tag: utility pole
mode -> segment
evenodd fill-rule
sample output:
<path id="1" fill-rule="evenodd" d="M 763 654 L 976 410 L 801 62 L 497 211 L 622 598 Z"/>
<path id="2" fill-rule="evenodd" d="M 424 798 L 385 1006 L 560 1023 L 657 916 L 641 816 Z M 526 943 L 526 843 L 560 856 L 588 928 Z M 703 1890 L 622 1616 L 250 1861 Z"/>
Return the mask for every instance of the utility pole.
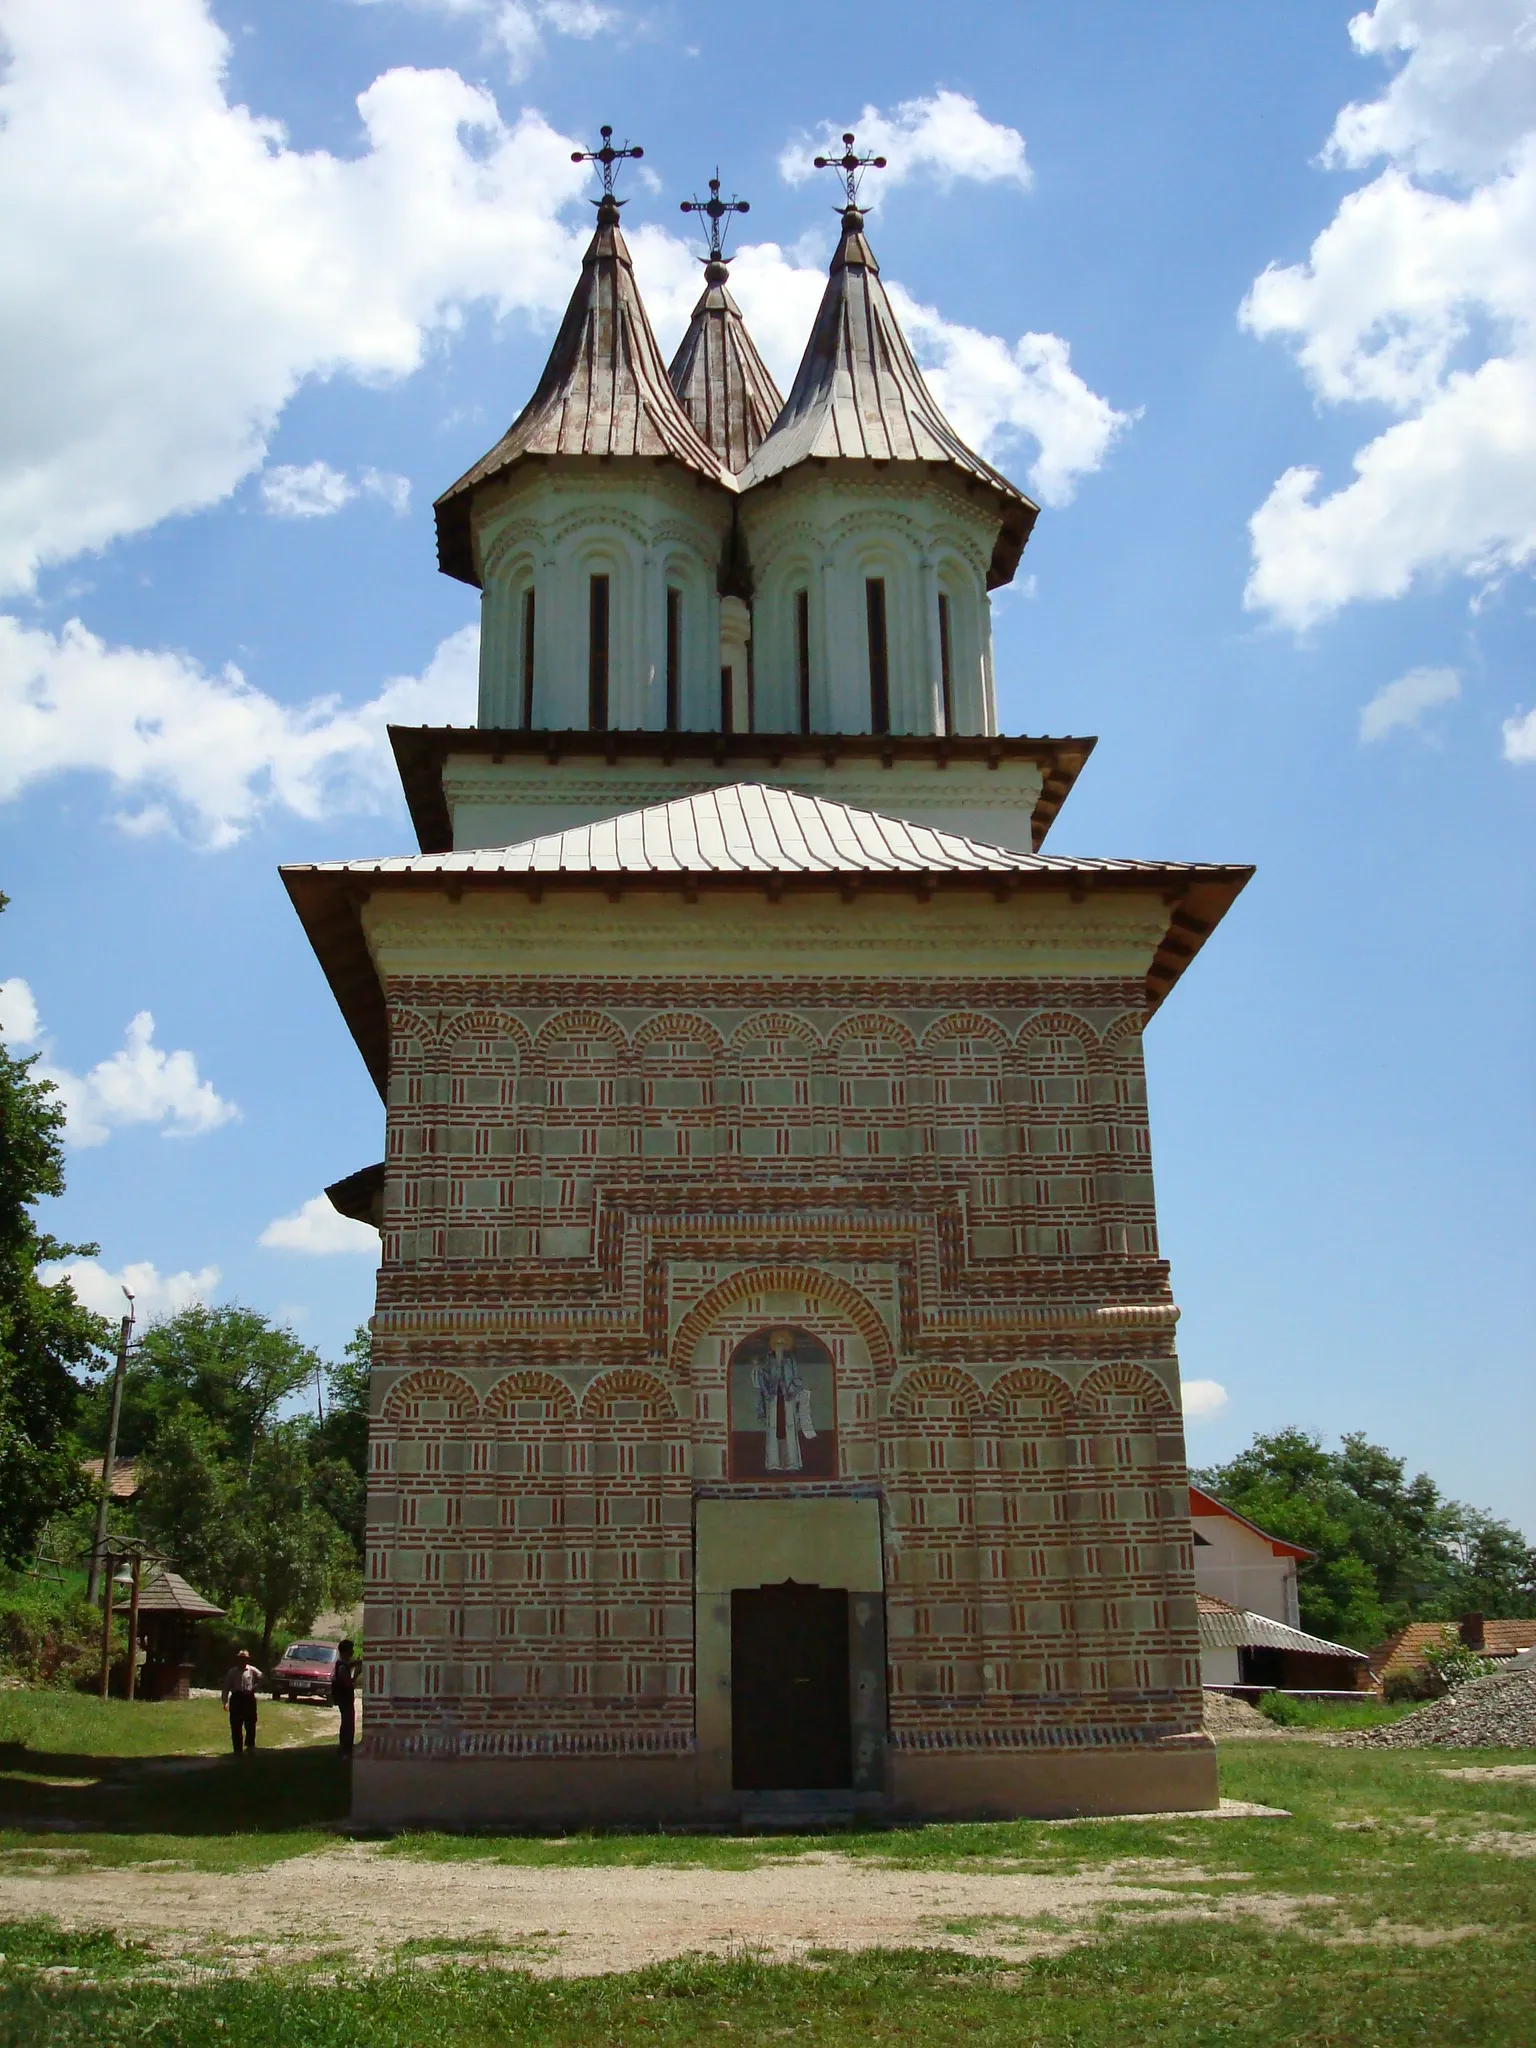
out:
<path id="1" fill-rule="evenodd" d="M 95 1533 L 88 1571 L 87 1600 L 94 1603 L 100 1585 L 102 1554 L 107 1535 L 108 1515 L 119 1426 L 123 1386 L 134 1319 L 134 1296 L 124 1287 L 122 1291 L 128 1302 L 128 1312 L 122 1317 L 110 1410 L 109 1427 L 100 1488 Z M 108 1626 L 110 1621 L 111 1593 L 110 1584 L 106 1595 Z"/>

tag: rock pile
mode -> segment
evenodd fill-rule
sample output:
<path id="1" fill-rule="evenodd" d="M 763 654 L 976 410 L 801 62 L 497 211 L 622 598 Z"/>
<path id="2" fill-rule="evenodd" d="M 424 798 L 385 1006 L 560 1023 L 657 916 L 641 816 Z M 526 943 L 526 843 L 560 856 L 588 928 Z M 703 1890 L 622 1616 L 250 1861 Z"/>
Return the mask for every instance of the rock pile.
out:
<path id="1" fill-rule="evenodd" d="M 1265 1736 L 1280 1732 L 1270 1720 L 1242 1699 L 1207 1689 L 1204 1694 L 1204 1727 L 1212 1737 Z"/>
<path id="2" fill-rule="evenodd" d="M 1536 1748 L 1536 1665 L 1503 1670 L 1470 1682 L 1391 1725 L 1336 1738 L 1341 1746 L 1378 1747 L 1438 1746 L 1472 1748 Z"/>

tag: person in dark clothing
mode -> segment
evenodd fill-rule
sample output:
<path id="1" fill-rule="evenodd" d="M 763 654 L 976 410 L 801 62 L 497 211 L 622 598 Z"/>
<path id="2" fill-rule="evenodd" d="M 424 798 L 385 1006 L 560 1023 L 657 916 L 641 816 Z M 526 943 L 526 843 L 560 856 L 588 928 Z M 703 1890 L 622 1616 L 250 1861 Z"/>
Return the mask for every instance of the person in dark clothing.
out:
<path id="1" fill-rule="evenodd" d="M 350 1757 L 354 1751 L 356 1724 L 355 1689 L 360 1660 L 355 1659 L 353 1640 L 345 1639 L 338 1645 L 338 1655 L 333 1670 L 330 1692 L 331 1702 L 338 1707 L 340 1715 L 339 1749 L 341 1756 Z"/>
<path id="2" fill-rule="evenodd" d="M 248 1650 L 240 1649 L 236 1662 L 225 1675 L 221 1691 L 221 1701 L 229 1713 L 233 1751 L 254 1750 L 256 1743 L 257 1719 L 257 1689 L 263 1674 L 252 1664 Z"/>

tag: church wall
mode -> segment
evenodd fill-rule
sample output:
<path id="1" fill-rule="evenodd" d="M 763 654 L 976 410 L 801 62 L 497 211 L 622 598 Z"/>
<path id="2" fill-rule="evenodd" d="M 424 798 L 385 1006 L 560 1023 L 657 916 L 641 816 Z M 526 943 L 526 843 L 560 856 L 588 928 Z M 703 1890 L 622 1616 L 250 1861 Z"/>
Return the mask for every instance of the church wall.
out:
<path id="1" fill-rule="evenodd" d="M 512 972 L 483 907 L 452 935 L 460 970 L 420 957 L 450 941 L 393 904 L 372 930 L 388 983 L 393 1032 L 368 1549 L 370 1757 L 702 1759 L 706 1707 L 695 1699 L 694 1500 L 878 1500 L 883 1521 L 888 1670 L 886 1783 L 922 1786 L 934 1757 L 1165 1744 L 1199 1729 L 1198 1650 L 1171 1301 L 1156 1242 L 1140 1060 L 1141 981 L 1128 973 L 833 976 L 815 970 L 816 916 L 801 916 L 781 974 L 591 972 L 572 905 L 558 911 L 565 972 Z M 836 1462 L 822 1478 L 732 1478 L 731 1360 L 739 1346 L 777 1319 L 812 1332 L 832 1363 Z M 1130 948 L 1125 905 L 1102 912 L 1098 961 Z M 638 956 L 645 921 L 630 903 L 606 915 Z M 988 899 L 977 932 L 1009 914 Z"/>

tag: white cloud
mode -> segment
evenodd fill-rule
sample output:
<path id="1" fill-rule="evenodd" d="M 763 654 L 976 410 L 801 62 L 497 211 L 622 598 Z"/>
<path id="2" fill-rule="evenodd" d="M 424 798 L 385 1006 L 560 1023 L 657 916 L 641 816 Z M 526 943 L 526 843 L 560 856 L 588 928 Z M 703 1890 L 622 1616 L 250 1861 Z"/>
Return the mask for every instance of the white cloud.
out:
<path id="1" fill-rule="evenodd" d="M 1228 1405 L 1228 1392 L 1221 1383 L 1208 1379 L 1191 1379 L 1182 1382 L 1182 1403 L 1185 1421 L 1203 1421 L 1212 1419 L 1222 1413 Z"/>
<path id="2" fill-rule="evenodd" d="M 384 730 L 388 723 L 470 723 L 475 710 L 478 628 L 469 625 L 442 642 L 422 675 L 393 678 L 369 701 L 350 707 L 329 696 L 293 708 L 252 687 L 233 666 L 212 675 L 181 653 L 110 647 L 74 620 L 55 635 L 0 614 L 0 802 L 61 771 L 84 770 L 106 774 L 130 807 L 118 821 L 132 832 L 179 829 L 208 848 L 230 845 L 272 808 L 311 819 L 346 809 L 379 811 L 398 803 L 398 783 Z"/>
<path id="3" fill-rule="evenodd" d="M 1303 264 L 1266 269 L 1246 298 L 1239 318 L 1256 335 L 1286 337 L 1313 391 L 1324 404 L 1371 403 L 1399 416 L 1356 451 L 1352 480 L 1329 492 L 1315 466 L 1287 468 L 1250 522 L 1254 561 L 1245 602 L 1300 630 L 1358 599 L 1400 597 L 1422 576 L 1454 574 L 1485 580 L 1536 560 L 1536 19 L 1528 0 L 1380 0 L 1350 26 L 1362 54 L 1407 53 L 1381 98 L 1341 110 L 1328 148 L 1329 161 L 1358 168 L 1385 155 L 1380 175 L 1344 199 Z M 1432 189 L 1417 181 L 1427 175 L 1464 189 Z"/>
<path id="4" fill-rule="evenodd" d="M 323 1193 L 306 1200 L 296 1212 L 273 1220 L 261 1233 L 259 1243 L 268 1248 L 312 1255 L 354 1254 L 367 1256 L 377 1262 L 380 1249 L 379 1233 L 372 1227 L 340 1214 Z"/>
<path id="5" fill-rule="evenodd" d="M 332 516 L 363 494 L 379 497 L 399 515 L 408 510 L 411 486 L 409 478 L 371 468 L 362 471 L 356 481 L 319 459 L 306 465 L 274 465 L 264 472 L 259 486 L 265 509 L 274 516 L 299 519 Z"/>
<path id="6" fill-rule="evenodd" d="M 1429 709 L 1455 701 L 1460 697 L 1460 677 L 1456 670 L 1443 667 L 1419 666 L 1383 686 L 1361 710 L 1359 724 L 1359 737 L 1364 744 L 1379 740 L 1394 730 L 1416 728 Z"/>
<path id="7" fill-rule="evenodd" d="M 73 1259 L 40 1267 L 41 1276 L 48 1284 L 61 1277 L 68 1278 L 79 1301 L 96 1313 L 117 1322 L 127 1308 L 121 1291 L 125 1286 L 134 1297 L 134 1312 L 138 1328 L 172 1317 L 194 1304 L 207 1303 L 222 1277 L 219 1267 L 210 1265 L 198 1270 L 161 1274 L 151 1261 L 132 1262 L 116 1273 L 92 1259 Z"/>
<path id="8" fill-rule="evenodd" d="M 22 977 L 12 977 L 0 983 L 0 1040 L 11 1046 L 20 1048 L 37 1042 L 41 1034 L 40 1016 L 31 987 Z"/>
<path id="9" fill-rule="evenodd" d="M 346 475 L 317 460 L 304 466 L 280 465 L 270 468 L 261 478 L 261 494 L 266 509 L 275 516 L 300 519 L 329 516 L 339 511 L 358 495 L 357 488 Z"/>
<path id="10" fill-rule="evenodd" d="M 505 125 L 490 94 L 448 71 L 391 70 L 359 96 L 360 148 L 352 157 L 290 148 L 279 125 L 226 97 L 227 40 L 203 0 L 0 0 L 7 60 L 0 88 L 0 450 L 0 588 L 26 589 L 39 569 L 223 498 L 261 463 L 276 418 L 304 380 L 342 375 L 373 381 L 403 378 L 420 364 L 430 335 L 452 331 L 470 301 L 545 318 L 565 305 L 585 227 L 558 218 L 588 181 L 564 138 L 533 112 Z"/>
<path id="11" fill-rule="evenodd" d="M 165 1136 L 182 1137 L 201 1135 L 239 1117 L 239 1109 L 199 1075 L 195 1056 L 188 1050 L 165 1051 L 155 1045 L 152 1013 L 140 1010 L 128 1024 L 122 1048 L 81 1076 L 53 1063 L 47 1048 L 34 1073 L 57 1086 L 66 1112 L 64 1135 L 68 1143 L 83 1149 L 104 1143 L 114 1129 L 145 1123 L 165 1124 Z"/>
<path id="12" fill-rule="evenodd" d="M 842 134 L 849 126 L 855 131 L 857 153 L 885 155 L 888 167 L 871 176 L 870 186 L 893 186 L 919 174 L 947 187 L 959 177 L 984 182 L 1007 181 L 1026 189 L 1033 183 L 1023 137 L 1012 127 L 986 120 L 973 98 L 942 88 L 931 95 L 900 103 L 887 114 L 868 104 L 854 122 L 824 122 L 817 131 L 820 141 L 799 137 L 780 152 L 779 171 L 786 181 L 796 184 L 824 174 L 815 172 L 813 158 L 817 153 L 835 158 L 843 154 Z"/>
<path id="13" fill-rule="evenodd" d="M 487 46 L 498 49 L 506 61 L 508 74 L 513 83 L 523 79 L 543 52 L 545 31 L 580 40 L 589 40 L 621 19 L 614 10 L 595 4 L 595 0 L 402 0 L 417 11 L 483 21 Z M 355 4 L 380 4 L 380 0 L 355 0 Z"/>
<path id="14" fill-rule="evenodd" d="M 1521 766 L 1536 765 L 1536 708 L 1521 714 L 1517 714 L 1504 721 L 1502 728 L 1502 750 L 1504 759 L 1511 764 Z"/>

